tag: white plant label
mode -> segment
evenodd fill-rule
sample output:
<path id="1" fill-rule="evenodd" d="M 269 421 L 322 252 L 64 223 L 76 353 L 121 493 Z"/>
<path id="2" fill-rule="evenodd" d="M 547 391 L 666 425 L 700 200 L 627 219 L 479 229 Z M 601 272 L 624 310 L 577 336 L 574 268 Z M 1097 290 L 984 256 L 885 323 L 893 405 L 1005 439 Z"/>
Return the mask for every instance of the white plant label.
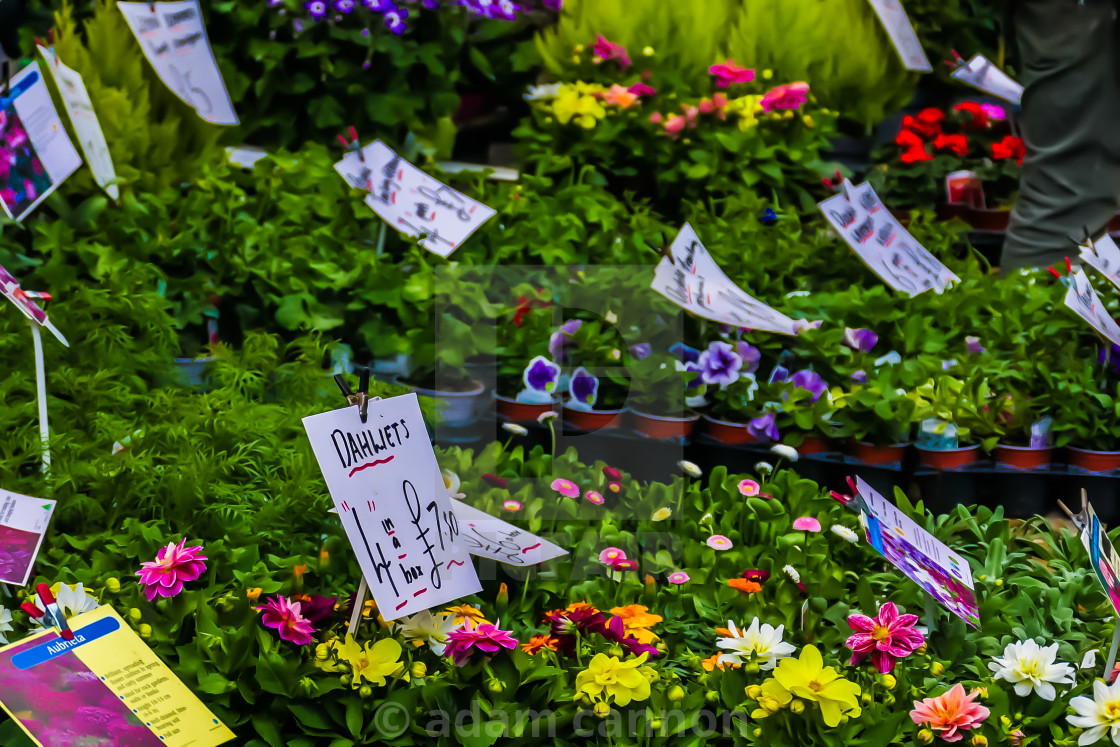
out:
<path id="1" fill-rule="evenodd" d="M 669 248 L 670 257 L 664 257 L 657 266 L 651 287 L 658 293 L 687 311 L 703 318 L 733 326 L 768 331 L 788 335 L 797 335 L 798 323 L 754 298 L 742 290 L 726 276 L 701 242 L 692 227 L 686 222 Z"/>
<path id="2" fill-rule="evenodd" d="M 1068 276 L 1070 283 L 1064 300 L 1065 304 L 1090 325 L 1100 334 L 1114 344 L 1120 345 L 1120 328 L 1110 315 L 1092 287 L 1088 277 L 1082 268 L 1077 268 Z"/>
<path id="3" fill-rule="evenodd" d="M 903 64 L 907 69 L 918 72 L 932 72 L 932 67 L 928 59 L 900 0 L 869 0 L 885 29 Z"/>
<path id="4" fill-rule="evenodd" d="M 8 96 L 0 96 L 0 154 L 5 155 L 0 161 L 0 205 L 9 217 L 19 220 L 27 215 L 81 165 L 82 160 L 69 138 L 54 105 L 38 64 L 33 62 L 11 78 Z"/>
<path id="5" fill-rule="evenodd" d="M 859 257 L 892 289 L 904 292 L 912 297 L 931 289 L 939 293 L 960 279 L 915 240 L 888 211 L 870 185 L 866 183 L 854 186 L 845 179 L 845 191 L 820 203 L 818 207 L 832 226 Z"/>
<path id="6" fill-rule="evenodd" d="M 1023 87 L 1011 78 L 994 64 L 982 55 L 978 54 L 952 73 L 953 77 L 977 89 L 1015 105 L 1021 104 Z"/>
<path id="7" fill-rule="evenodd" d="M 78 73 L 61 62 L 54 49 L 38 46 L 39 51 L 46 61 L 46 66 L 52 75 L 78 138 L 79 144 L 96 182 L 114 200 L 119 199 L 119 187 L 112 183 L 116 177 L 115 171 L 107 143 L 87 90 L 81 77 Z"/>
<path id="8" fill-rule="evenodd" d="M 1117 287 L 1120 288 L 1120 248 L 1107 232 L 1102 238 L 1093 242 L 1091 246 L 1080 246 L 1080 257 L 1084 262 L 1100 272 Z"/>
<path id="9" fill-rule="evenodd" d="M 171 2 L 117 2 L 118 6 L 147 58 L 161 79 L 175 95 L 196 111 L 199 117 L 212 124 L 235 125 L 239 123 L 210 45 L 197 0 L 176 0 Z"/>
<path id="10" fill-rule="evenodd" d="M 426 236 L 421 243 L 428 250 L 442 257 L 448 257 L 477 229 L 494 215 L 496 211 L 439 182 L 403 159 L 379 140 L 363 148 L 360 154 L 350 151 L 335 166 L 336 171 L 353 187 L 368 190 L 367 204 L 390 226 L 410 237 Z"/>
<path id="11" fill-rule="evenodd" d="M 369 402 L 367 423 L 361 421 L 358 407 L 350 406 L 302 419 L 338 514 L 381 614 L 388 621 L 445 604 L 482 590 L 440 473 L 415 393 Z"/>
<path id="12" fill-rule="evenodd" d="M 454 498 L 451 501 L 465 547 L 471 555 L 492 559 L 505 564 L 519 566 L 533 565 L 567 555 L 567 551 L 548 541 Z"/>
<path id="13" fill-rule="evenodd" d="M 24 586 L 27 582 L 55 507 L 55 501 L 31 497 L 0 489 L 0 583 Z"/>

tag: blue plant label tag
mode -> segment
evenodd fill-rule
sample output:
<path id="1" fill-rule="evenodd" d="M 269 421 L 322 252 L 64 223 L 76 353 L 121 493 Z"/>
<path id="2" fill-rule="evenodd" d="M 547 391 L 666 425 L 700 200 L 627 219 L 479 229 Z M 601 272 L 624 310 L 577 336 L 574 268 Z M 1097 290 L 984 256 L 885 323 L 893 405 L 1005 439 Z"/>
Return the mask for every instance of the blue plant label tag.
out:
<path id="1" fill-rule="evenodd" d="M 121 628 L 118 620 L 112 617 L 106 617 L 96 621 L 76 631 L 74 640 L 68 641 L 61 638 L 57 638 L 16 654 L 12 655 L 12 663 L 17 669 L 26 670 L 66 654 L 74 649 L 115 632 Z"/>

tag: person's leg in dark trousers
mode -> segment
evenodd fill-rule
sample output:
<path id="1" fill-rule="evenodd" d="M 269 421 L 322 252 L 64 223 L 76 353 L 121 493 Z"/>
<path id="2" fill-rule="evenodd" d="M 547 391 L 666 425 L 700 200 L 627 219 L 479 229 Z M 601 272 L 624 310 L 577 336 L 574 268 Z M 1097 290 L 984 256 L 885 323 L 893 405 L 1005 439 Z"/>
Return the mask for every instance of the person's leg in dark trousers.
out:
<path id="1" fill-rule="evenodd" d="M 1116 0 L 1014 0 L 1013 24 L 1022 64 L 1021 81 L 1024 85 L 1021 123 L 1026 152 L 1021 175 L 1019 198 L 1013 210 L 1001 264 L 1003 270 L 1049 265 L 1077 252 L 1069 236 L 1079 237 L 1084 229 L 1099 235 L 1120 204 L 1120 79 L 1118 75 Z"/>

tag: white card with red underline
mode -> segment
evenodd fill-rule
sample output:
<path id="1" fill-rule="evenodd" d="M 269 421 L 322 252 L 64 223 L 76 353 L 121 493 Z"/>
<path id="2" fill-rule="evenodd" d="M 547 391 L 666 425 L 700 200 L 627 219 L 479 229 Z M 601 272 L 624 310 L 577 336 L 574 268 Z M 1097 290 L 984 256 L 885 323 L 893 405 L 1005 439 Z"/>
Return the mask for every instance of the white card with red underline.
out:
<path id="1" fill-rule="evenodd" d="M 489 558 L 508 565 L 527 566 L 542 563 L 568 554 L 566 550 L 548 541 L 454 498 L 451 502 L 462 538 L 469 553 L 474 556 Z"/>
<path id="2" fill-rule="evenodd" d="M 1120 249 L 1109 234 L 1105 233 L 1102 237 L 1088 245 L 1081 245 L 1080 250 L 1080 257 L 1084 262 L 1100 272 L 1116 287 L 1120 289 Z"/>
<path id="3" fill-rule="evenodd" d="M 1120 326 L 1114 320 L 1093 288 L 1084 270 L 1079 267 L 1070 274 L 1068 288 L 1064 301 L 1065 305 L 1093 327 L 1101 335 L 1115 345 L 1120 345 Z"/>
<path id="4" fill-rule="evenodd" d="M 1005 100 L 1015 105 L 1020 105 L 1024 87 L 1015 81 L 982 55 L 977 54 L 973 58 L 956 69 L 951 75 L 955 78 L 984 92 Z"/>
<path id="5" fill-rule="evenodd" d="M 342 524 L 380 611 L 387 621 L 445 604 L 482 590 L 444 485 L 415 393 L 369 402 L 367 422 L 361 422 L 358 406 L 351 406 L 302 419 Z"/>
<path id="6" fill-rule="evenodd" d="M 874 9 L 906 69 L 918 72 L 932 72 L 932 67 L 923 49 L 911 22 L 900 0 L 868 0 Z"/>
<path id="7" fill-rule="evenodd" d="M 378 139 L 363 149 L 360 156 L 357 152 L 349 152 L 335 166 L 336 171 L 353 187 L 370 191 L 366 203 L 390 226 L 410 237 L 426 236 L 420 244 L 441 257 L 448 257 L 478 228 L 497 213 L 493 209 L 466 196 L 434 179 L 399 156 Z"/>
<path id="8" fill-rule="evenodd" d="M 700 317 L 728 325 L 791 335 L 797 335 L 797 326 L 795 321 L 754 298 L 736 286 L 719 267 L 690 225 L 686 222 L 669 248 L 670 257 L 663 257 L 657 267 L 651 288 L 677 305 Z"/>
<path id="9" fill-rule="evenodd" d="M 890 214 L 869 183 L 854 185 L 844 179 L 845 189 L 841 193 L 818 204 L 818 208 L 832 226 L 865 264 L 892 289 L 907 293 L 912 297 L 931 289 L 939 293 L 960 279 L 927 250 Z"/>

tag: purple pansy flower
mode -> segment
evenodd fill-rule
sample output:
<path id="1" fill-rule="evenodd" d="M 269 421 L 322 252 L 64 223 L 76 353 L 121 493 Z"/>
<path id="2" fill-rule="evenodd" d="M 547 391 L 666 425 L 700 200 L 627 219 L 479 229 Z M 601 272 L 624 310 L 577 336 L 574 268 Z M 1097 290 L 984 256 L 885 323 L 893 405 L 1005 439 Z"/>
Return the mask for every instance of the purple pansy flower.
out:
<path id="1" fill-rule="evenodd" d="M 293 19 L 293 28 L 297 34 L 302 32 L 304 28 L 303 25 L 302 20 L 298 19 Z"/>
<path id="2" fill-rule="evenodd" d="M 638 343 L 630 347 L 630 351 L 633 357 L 637 360 L 641 360 L 652 354 L 652 346 L 648 343 Z"/>
<path id="3" fill-rule="evenodd" d="M 598 378 L 590 374 L 582 365 L 572 374 L 569 384 L 569 391 L 572 399 L 579 403 L 589 406 L 595 405 L 599 383 Z"/>
<path id="4" fill-rule="evenodd" d="M 780 435 L 776 425 L 774 413 L 767 413 L 759 417 L 752 419 L 747 425 L 748 432 L 757 439 L 762 440 L 777 441 Z"/>
<path id="5" fill-rule="evenodd" d="M 739 377 L 739 371 L 742 367 L 743 361 L 730 344 L 715 340 L 700 356 L 697 364 L 701 381 L 706 384 L 713 384 L 728 385 L 736 381 Z"/>
<path id="6" fill-rule="evenodd" d="M 868 379 L 866 372 L 862 369 L 851 374 L 851 378 L 855 383 L 866 384 Z"/>
<path id="7" fill-rule="evenodd" d="M 325 0 L 310 0 L 303 5 L 308 11 L 313 20 L 319 21 L 326 17 L 329 8 Z"/>
<path id="8" fill-rule="evenodd" d="M 843 342 L 850 347 L 858 352 L 867 353 L 877 344 L 878 339 L 878 335 L 870 330 L 861 328 L 857 329 L 850 328 L 846 328 L 844 334 Z"/>
<path id="9" fill-rule="evenodd" d="M 770 383 L 780 383 L 786 381 L 789 377 L 789 370 L 785 367 L 779 364 L 774 367 L 768 381 Z"/>
<path id="10" fill-rule="evenodd" d="M 559 330 L 551 335 L 548 348 L 550 353 L 555 360 L 562 363 L 567 360 L 567 349 L 570 344 L 570 338 L 580 329 L 582 322 L 579 320 L 571 320 L 562 324 Z"/>
<path id="11" fill-rule="evenodd" d="M 395 10 L 397 6 L 390 0 L 362 0 L 363 5 L 369 10 L 371 11 L 383 13 Z"/>
<path id="12" fill-rule="evenodd" d="M 682 343 L 678 342 L 669 348 L 669 354 L 676 357 L 679 357 L 682 363 L 697 363 L 700 356 L 700 351 Z"/>
<path id="13" fill-rule="evenodd" d="M 494 13 L 494 17 L 506 20 L 516 20 L 516 13 L 520 8 L 511 0 L 498 0 Z"/>
<path id="14" fill-rule="evenodd" d="M 402 8 L 398 8 L 384 14 L 385 25 L 393 34 L 402 34 L 406 29 L 405 19 L 408 17 L 408 11 Z"/>
<path id="15" fill-rule="evenodd" d="M 554 392 L 558 381 L 561 369 L 559 365 L 541 356 L 535 356 L 525 369 L 523 375 L 523 381 L 528 389 L 539 392 Z"/>
<path id="16" fill-rule="evenodd" d="M 345 15 L 350 13 L 355 8 L 355 0 L 334 0 L 334 6 L 335 10 Z"/>
<path id="17" fill-rule="evenodd" d="M 808 369 L 796 372 L 792 377 L 791 382 L 794 386 L 808 390 L 813 393 L 812 401 L 815 402 L 819 399 L 820 395 L 827 390 L 827 386 L 821 377 L 816 373 Z"/>
<path id="18" fill-rule="evenodd" d="M 985 352 L 985 348 L 981 346 L 979 337 L 973 336 L 967 336 L 965 339 L 967 350 L 970 354 L 977 354 Z"/>
<path id="19" fill-rule="evenodd" d="M 742 373 L 753 373 L 758 369 L 761 356 L 760 351 L 747 343 L 740 340 L 736 345 L 736 351 L 743 362 Z"/>

